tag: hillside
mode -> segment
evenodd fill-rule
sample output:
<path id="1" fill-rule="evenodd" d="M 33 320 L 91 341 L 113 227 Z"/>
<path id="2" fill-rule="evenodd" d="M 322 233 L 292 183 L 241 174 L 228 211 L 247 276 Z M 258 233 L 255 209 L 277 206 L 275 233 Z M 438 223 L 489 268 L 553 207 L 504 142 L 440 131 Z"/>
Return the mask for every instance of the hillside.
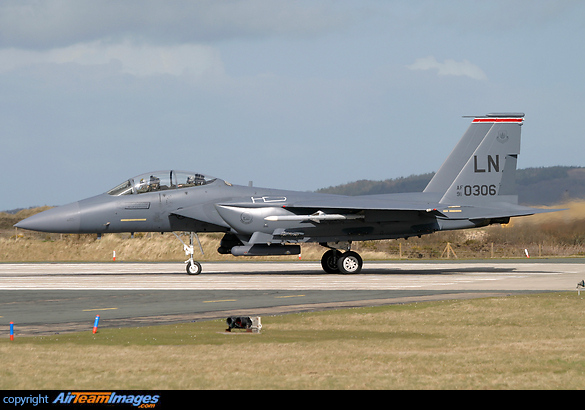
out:
<path id="1" fill-rule="evenodd" d="M 520 204 L 529 205 L 544 205 L 548 206 L 576 199 L 585 199 L 585 167 L 563 166 L 546 167 L 519 169 L 517 173 L 517 185 Z M 435 173 L 422 174 L 381 181 L 362 180 L 321 189 L 316 192 L 348 195 L 364 195 L 409 192 L 421 192 Z"/>

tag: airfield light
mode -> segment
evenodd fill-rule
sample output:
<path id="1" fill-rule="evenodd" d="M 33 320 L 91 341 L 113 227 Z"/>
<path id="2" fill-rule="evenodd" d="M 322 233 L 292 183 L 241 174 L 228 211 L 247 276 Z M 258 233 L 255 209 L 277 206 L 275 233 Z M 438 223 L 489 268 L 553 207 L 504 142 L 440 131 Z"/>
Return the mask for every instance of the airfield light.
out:
<path id="1" fill-rule="evenodd" d="M 225 319 L 228 326 L 225 332 L 231 332 L 232 329 L 243 329 L 249 332 L 255 333 L 259 333 L 262 326 L 260 317 L 236 316 L 232 316 Z"/>

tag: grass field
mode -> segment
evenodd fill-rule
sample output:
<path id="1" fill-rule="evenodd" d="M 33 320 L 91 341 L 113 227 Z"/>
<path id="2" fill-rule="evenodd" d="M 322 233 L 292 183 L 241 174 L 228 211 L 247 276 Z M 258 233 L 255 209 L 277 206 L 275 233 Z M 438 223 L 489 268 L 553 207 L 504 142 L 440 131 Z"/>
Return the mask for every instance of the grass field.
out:
<path id="1" fill-rule="evenodd" d="M 94 335 L 91 331 L 50 336 L 0 340 L 0 359 L 3 365 L 0 389 L 362 389 L 585 389 L 585 326 L 581 321 L 585 300 L 575 292 L 422 303 L 264 317 L 262 334 L 226 333 L 224 320 L 140 328 L 101 329 Z M 454 232 L 443 232 L 404 241 L 358 242 L 354 247 L 366 260 L 440 258 L 448 242 L 460 258 L 523 257 L 526 248 L 532 256 L 585 256 L 585 201 L 561 205 L 569 211 L 516 219 L 509 225 Z M 26 210 L 16 215 L 0 214 L 0 262 L 53 261 L 110 261 L 114 249 L 119 261 L 181 261 L 185 259 L 181 244 L 171 235 L 104 235 L 100 241 L 93 235 L 55 235 L 34 233 L 10 228 L 15 222 L 39 210 Z M 221 234 L 200 235 L 205 253 L 199 260 L 235 260 L 216 252 Z M 303 245 L 302 259 L 318 260 L 323 252 L 320 245 Z M 297 259 L 291 256 L 270 259 Z"/>
<path id="2" fill-rule="evenodd" d="M 224 320 L 139 328 L 101 329 L 94 335 L 92 331 L 39 337 L 0 340 L 0 359 L 3 365 L 0 389 L 384 389 L 585 389 L 585 326 L 581 318 L 585 310 L 585 297 L 574 292 L 435 302 L 262 317 L 263 328 L 260 334 L 224 332 L 226 325 Z"/>

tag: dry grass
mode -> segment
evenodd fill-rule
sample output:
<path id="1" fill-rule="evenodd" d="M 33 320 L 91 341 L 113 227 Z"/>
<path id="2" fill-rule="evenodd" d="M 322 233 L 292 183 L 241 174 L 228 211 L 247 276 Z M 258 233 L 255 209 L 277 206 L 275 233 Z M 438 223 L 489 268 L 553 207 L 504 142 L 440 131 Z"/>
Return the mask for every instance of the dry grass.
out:
<path id="1" fill-rule="evenodd" d="M 442 232 L 407 240 L 393 240 L 354 242 L 353 249 L 357 251 L 367 260 L 441 258 L 446 247 L 450 243 L 458 258 L 524 258 L 526 248 L 531 257 L 585 257 L 585 201 L 574 201 L 555 207 L 568 209 L 567 211 L 543 214 L 513 219 L 510 224 L 462 231 Z M 16 215 L 0 214 L 0 226 L 5 227 L 0 233 L 0 262 L 61 261 L 111 261 L 114 250 L 118 261 L 182 261 L 186 259 L 180 242 L 171 234 L 138 234 L 131 240 L 129 234 L 107 234 L 98 241 L 95 235 L 72 235 L 44 234 L 5 228 L 39 210 L 25 210 Z M 203 261 L 220 260 L 234 260 L 232 255 L 219 255 L 217 251 L 222 234 L 199 234 L 206 255 L 201 256 L 196 245 L 196 259 Z M 302 260 L 319 260 L 323 253 L 323 248 L 315 244 L 304 244 L 302 248 Z M 263 258 L 269 260 L 297 260 L 297 256 Z"/>
<path id="2" fill-rule="evenodd" d="M 585 310 L 585 298 L 572 294 L 549 294 L 469 300 L 451 301 L 264 317 L 262 334 L 224 334 L 225 321 L 215 321 L 133 329 L 103 329 L 94 335 L 90 332 L 0 341 L 0 358 L 4 367 L 0 389 L 365 389 L 585 389 L 585 361 L 582 348 L 585 343 L 585 328 L 579 319 Z"/>

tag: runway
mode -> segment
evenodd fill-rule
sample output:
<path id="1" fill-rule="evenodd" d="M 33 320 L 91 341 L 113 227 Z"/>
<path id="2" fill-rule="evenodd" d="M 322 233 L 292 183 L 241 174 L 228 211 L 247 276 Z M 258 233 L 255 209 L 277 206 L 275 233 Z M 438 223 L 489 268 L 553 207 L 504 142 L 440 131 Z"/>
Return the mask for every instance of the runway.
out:
<path id="1" fill-rule="evenodd" d="M 415 261 L 367 262 L 359 275 L 330 275 L 323 272 L 318 262 L 203 262 L 203 274 L 195 276 L 186 275 L 182 263 L 66 263 L 0 264 L 0 337 L 7 335 L 9 322 L 13 321 L 19 335 L 50 334 L 75 330 L 91 330 L 95 316 L 100 315 L 100 327 L 135 326 L 223 318 L 232 315 L 266 315 L 336 308 L 446 299 L 497 296 L 526 292 L 559 291 L 576 291 L 576 285 L 585 278 L 585 262 L 581 259 L 548 260 L 544 259 L 523 260 L 443 261 Z"/>

